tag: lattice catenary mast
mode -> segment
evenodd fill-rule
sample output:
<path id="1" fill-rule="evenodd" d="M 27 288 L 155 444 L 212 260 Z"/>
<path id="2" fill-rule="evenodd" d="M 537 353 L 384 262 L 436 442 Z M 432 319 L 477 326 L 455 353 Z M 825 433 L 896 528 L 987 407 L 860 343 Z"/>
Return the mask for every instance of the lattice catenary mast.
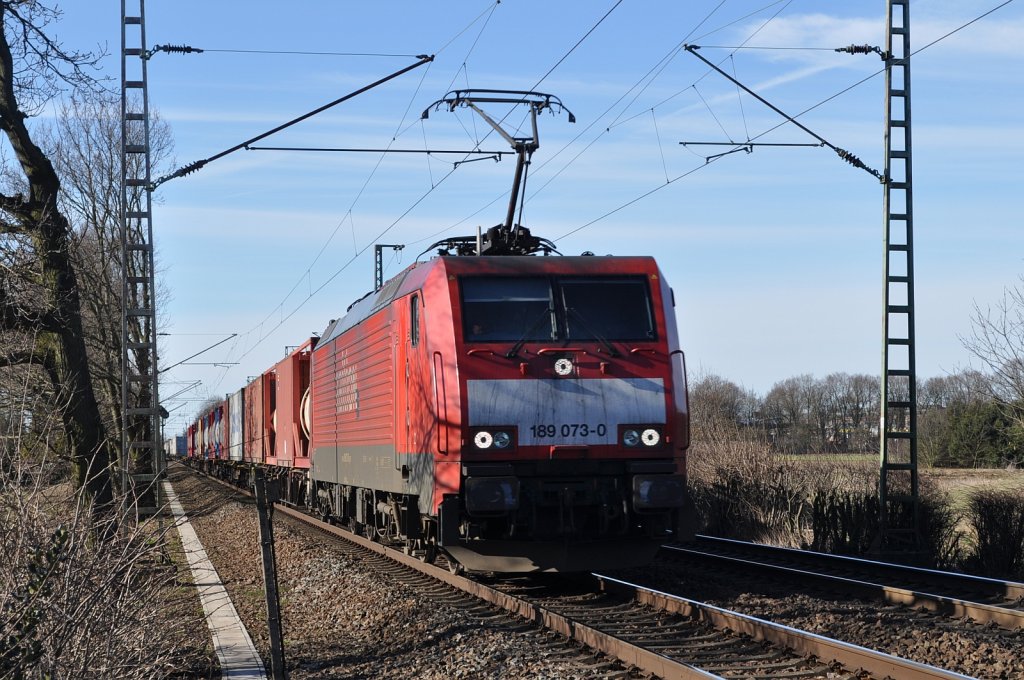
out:
<path id="1" fill-rule="evenodd" d="M 121 483 L 127 500 L 139 515 L 152 514 L 161 506 L 158 481 L 163 465 L 158 388 L 156 308 L 152 215 L 150 135 L 144 14 L 144 0 L 122 0 L 121 99 L 121 185 L 122 323 L 121 346 L 122 390 L 122 443 L 120 461 Z"/>
<path id="2" fill-rule="evenodd" d="M 876 551 L 888 553 L 913 553 L 920 549 L 919 522 L 920 516 L 917 446 L 917 399 L 916 388 L 913 241 L 913 204 L 912 199 L 910 37 L 909 0 L 887 0 L 887 41 L 885 54 L 886 120 L 883 216 L 884 224 L 883 352 L 881 390 L 879 499 L 881 529 Z"/>

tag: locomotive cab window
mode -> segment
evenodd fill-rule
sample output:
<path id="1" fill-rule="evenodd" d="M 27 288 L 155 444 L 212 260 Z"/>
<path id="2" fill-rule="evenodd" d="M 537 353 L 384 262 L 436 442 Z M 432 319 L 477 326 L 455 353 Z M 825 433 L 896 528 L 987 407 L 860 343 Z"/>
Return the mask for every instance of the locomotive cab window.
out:
<path id="1" fill-rule="evenodd" d="M 464 338 L 471 342 L 506 342 L 551 340 L 556 336 L 554 322 L 551 312 L 551 289 L 549 281 L 543 278 L 468 277 L 461 280 Z"/>
<path id="2" fill-rule="evenodd" d="M 410 344 L 414 347 L 418 346 L 419 342 L 419 319 L 420 315 L 419 306 L 419 295 L 414 294 L 410 300 Z"/>
<path id="3" fill-rule="evenodd" d="M 600 278 L 562 279 L 558 281 L 564 315 L 566 339 L 574 340 L 643 341 L 656 339 L 655 328 L 646 279 L 639 277 L 618 278 Z"/>
<path id="4" fill-rule="evenodd" d="M 517 342 L 561 340 L 568 341 L 649 341 L 657 339 L 647 279 L 641 276 L 607 276 L 601 277 L 515 278 L 507 277 L 465 277 L 461 281 L 464 339 L 470 342 Z"/>

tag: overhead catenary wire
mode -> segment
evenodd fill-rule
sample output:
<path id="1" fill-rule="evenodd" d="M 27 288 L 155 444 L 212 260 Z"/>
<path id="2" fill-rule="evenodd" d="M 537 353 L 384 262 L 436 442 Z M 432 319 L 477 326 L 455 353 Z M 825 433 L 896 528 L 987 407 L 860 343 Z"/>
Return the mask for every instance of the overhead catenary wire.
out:
<path id="1" fill-rule="evenodd" d="M 428 155 L 443 154 L 448 155 L 452 154 L 459 155 L 463 154 L 480 155 L 514 155 L 514 151 L 474 150 L 421 149 L 368 148 L 324 147 L 287 147 L 265 146 L 250 146 L 246 150 L 255 151 L 280 151 L 303 152 L 356 152 L 391 153 L 424 154 Z"/>
<path id="2" fill-rule="evenodd" d="M 885 67 L 877 70 L 794 115 L 793 118 L 799 118 L 845 94 L 885 72 Z M 1012 3 L 1015 0 L 1008 0 L 975 17 L 918 49 L 911 52 L 912 57 L 930 48 L 945 39 L 968 27 L 998 10 Z M 753 137 L 751 141 L 756 140 L 778 129 L 786 124 L 788 120 L 774 125 L 758 135 Z M 695 144 L 694 141 L 682 144 Z"/>
<path id="3" fill-rule="evenodd" d="M 365 252 L 370 246 L 388 233 L 434 191 L 437 187 L 432 187 L 423 194 L 399 216 L 362 248 L 360 249 L 329 277 L 316 288 L 304 299 L 294 306 L 287 314 L 283 314 L 278 323 L 261 335 L 254 344 L 247 349 L 238 358 L 243 358 L 249 354 L 272 333 L 282 326 L 293 316 L 311 299 L 323 290 L 331 283 Z M 455 172 L 457 168 L 453 168 L 437 182 L 438 186 Z"/>
<path id="4" fill-rule="evenodd" d="M 646 84 L 620 113 L 619 118 L 639 96 L 664 70 L 675 56 L 679 54 L 687 39 L 695 33 L 698 28 L 708 21 L 713 14 L 724 4 L 723 0 L 696 26 L 688 33 L 686 37 L 671 50 L 669 54 L 664 57 L 642 78 L 601 115 L 598 119 L 602 118 L 606 115 L 634 89 L 647 79 Z M 559 239 L 574 233 L 623 209 L 667 186 L 691 174 L 702 167 L 706 166 L 708 161 L 705 159 L 705 166 L 700 166 L 672 179 L 650 191 L 645 193 L 640 196 L 625 203 L 603 215 L 596 220 L 589 222 L 582 226 L 554 239 Z M 533 195 L 542 191 L 556 179 L 573 163 L 614 127 L 618 124 L 614 120 L 608 127 L 593 139 L 539 188 Z M 777 0 L 759 10 L 726 25 L 727 26 L 754 15 L 759 12 L 779 4 L 784 3 L 783 7 L 761 24 L 747 39 L 749 41 L 794 1 L 792 0 Z M 596 123 L 596 120 L 555 154 L 550 160 L 541 165 L 541 169 L 577 140 Z M 696 84 L 712 71 L 709 70 L 689 87 L 696 88 Z M 678 95 L 674 95 L 652 108 L 665 103 Z M 644 114 L 643 112 L 634 115 L 626 121 Z M 657 71 L 652 77 L 648 78 L 653 71 Z M 703 35 L 710 35 L 716 31 L 712 31 Z M 719 158 L 726 154 L 719 154 Z"/>
<path id="5" fill-rule="evenodd" d="M 860 169 L 864 170 L 878 179 L 885 181 L 881 173 L 868 166 L 856 156 L 850 152 L 833 144 L 782 110 L 726 72 L 718 67 L 698 53 L 699 45 L 686 45 L 685 49 L 766 106 L 785 118 L 790 122 L 819 141 L 823 145 L 831 149 L 843 160 Z"/>
<path id="6" fill-rule="evenodd" d="M 726 0 L 720 0 L 719 4 L 707 13 L 687 34 L 682 42 L 677 43 L 625 92 L 603 112 L 597 116 L 568 142 L 538 166 L 541 171 L 582 137 L 610 113 L 635 90 L 648 81 L 648 84 L 662 72 L 677 54 L 687 39 L 710 19 L 725 4 Z M 504 198 L 508 191 L 496 196 L 473 212 L 454 223 L 425 237 L 409 242 L 414 244 L 432 240 L 445 233 L 452 231 Z M 611 126 L 592 140 L 532 195 L 535 195 L 546 187 L 608 131 Z M 785 2 L 792 2 L 792 0 L 775 0 L 769 6 Z M 636 99 L 635 96 L 622 110 L 626 110 Z"/>
<path id="7" fill-rule="evenodd" d="M 200 48 L 188 45 L 180 45 L 167 44 L 163 45 L 155 45 L 144 54 L 142 58 L 149 59 L 159 53 L 178 54 L 230 53 L 241 54 L 264 55 L 324 56 L 355 57 L 406 58 L 414 58 L 419 55 L 408 53 L 377 53 L 355 52 L 317 51 L 255 49 L 209 48 Z"/>
<path id="8" fill-rule="evenodd" d="M 408 53 L 377 53 L 355 52 L 313 51 L 285 50 L 234 49 L 218 49 L 204 48 L 204 52 L 270 55 L 324 56 L 358 57 L 401 58 L 417 58 L 419 55 Z"/>
<path id="9" fill-rule="evenodd" d="M 310 286 L 310 292 L 307 298 L 301 302 L 302 306 L 313 294 L 310 276 L 312 270 L 347 220 L 352 226 L 353 248 L 357 255 L 366 250 L 359 251 L 355 236 L 355 221 L 352 212 L 381 165 L 384 157 L 383 153 L 364 181 L 345 214 L 322 245 L 318 252 L 291 289 L 263 320 L 244 333 L 245 338 L 254 333 L 261 333 L 264 326 L 278 309 L 283 313 L 285 304 L 304 279 Z M 469 24 L 459 31 L 434 52 L 435 57 L 446 51 L 458 37 L 462 35 L 483 18 L 487 16 L 467 55 L 475 48 L 492 15 L 500 3 L 500 0 L 495 0 L 492 6 L 475 17 Z M 427 72 L 425 71 L 422 78 L 403 115 L 403 122 L 422 84 Z M 399 123 L 399 130 L 392 138 L 393 142 L 412 126 L 402 129 L 402 123 Z M 247 350 L 246 354 L 260 344 L 267 336 L 261 334 L 259 340 Z M 354 261 L 354 257 L 346 263 L 342 269 L 346 268 Z M 431 176 L 431 188 L 434 189 L 440 182 L 435 184 Z"/>
<path id="10" fill-rule="evenodd" d="M 282 310 L 282 315 L 279 321 L 269 331 L 263 332 L 262 328 L 270 316 L 251 331 L 247 332 L 246 335 L 260 328 L 260 336 L 254 344 L 244 351 L 240 358 L 246 356 L 252 351 L 275 330 L 280 327 L 313 297 L 322 290 L 344 271 L 364 252 L 369 248 L 369 244 L 360 249 L 333 274 L 303 300 L 298 303 L 287 315 L 284 314 L 283 303 L 276 308 Z M 446 174 L 393 222 L 372 240 L 371 244 L 385 235 L 392 229 L 457 169 L 457 164 Z M 584 40 L 588 36 L 594 31 L 621 2 L 619 0 L 615 4 L 559 61 L 538 81 L 538 85 L 552 73 L 558 65 L 562 63 Z M 487 134 L 480 142 L 486 140 L 490 133 Z"/>
<path id="11" fill-rule="evenodd" d="M 823 51 L 832 52 L 836 50 L 830 47 L 792 46 L 788 47 L 776 46 L 761 46 L 739 45 L 733 46 L 711 45 L 701 45 L 707 49 L 726 49 L 734 51 L 745 50 L 787 51 Z"/>
<path id="12" fill-rule="evenodd" d="M 416 63 L 403 68 L 307 113 L 299 116 L 270 130 L 231 147 L 205 159 L 186 165 L 154 181 L 150 187 L 151 191 L 167 181 L 193 173 L 208 164 L 246 147 L 338 105 L 421 66 L 433 61 L 434 55 L 418 55 Z"/>
<path id="13" fill-rule="evenodd" d="M 383 153 L 375 166 L 368 175 L 345 215 L 332 232 L 303 274 L 285 297 L 265 318 L 252 328 L 244 333 L 242 337 L 248 337 L 254 334 L 258 335 L 256 341 L 244 351 L 239 358 L 244 358 L 279 328 L 310 300 L 345 270 L 364 252 L 369 248 L 369 244 L 360 250 L 355 241 L 353 210 L 372 179 L 384 158 Z M 308 277 L 313 267 L 323 254 L 347 218 L 353 226 L 353 243 L 354 255 L 326 281 L 313 291 Z M 310 283 L 310 290 L 306 298 L 302 300 L 285 316 L 284 305 L 303 279 Z M 457 165 L 436 183 L 431 180 L 431 188 L 423 195 L 405 212 L 370 243 L 378 239 L 389 231 L 457 169 Z M 446 50 L 458 36 L 463 34 L 486 14 L 489 18 L 501 0 L 497 0 L 492 7 L 479 15 L 467 26 L 435 52 L 435 56 Z M 265 332 L 264 327 L 276 311 L 282 312 L 278 323 Z M 226 369 L 218 379 L 215 388 L 220 385 L 227 373 Z M 391 138 L 394 140 L 404 132 L 399 123 L 399 132 Z M 228 353 L 232 355 L 237 345 L 237 340 Z M 410 103 L 406 110 L 406 115 L 414 99 L 410 97 Z M 416 91 L 422 86 L 422 79 Z M 488 22 L 485 21 L 481 33 Z M 480 40 L 478 35 L 474 45 Z"/>
<path id="14" fill-rule="evenodd" d="M 878 74 L 873 74 L 873 75 L 866 78 L 862 81 L 858 83 L 856 83 L 846 88 L 845 87 L 843 91 L 838 92 L 827 99 L 820 102 L 813 107 L 811 107 L 804 111 L 793 117 L 796 118 L 813 109 L 823 104 L 828 101 L 837 97 L 852 89 L 858 85 L 864 82 L 865 82 L 875 75 L 877 75 Z M 652 192 L 648 192 L 645 194 L 641 196 L 637 197 L 637 199 L 635 199 L 624 204 L 618 208 L 605 214 L 593 221 L 589 222 L 581 227 L 579 228 L 583 228 L 592 224 L 603 219 L 609 215 L 612 214 L 620 209 L 628 206 L 635 202 L 637 201 L 635 200 L 640 200 L 651 193 L 653 193 L 653 190 Z M 692 172 L 696 170 L 696 167 L 695 169 L 676 177 L 671 179 L 669 183 L 675 182 L 683 177 L 688 175 L 692 173 Z M 540 187 L 540 189 L 535 189 L 532 193 L 532 195 L 536 195 L 540 190 L 547 186 L 547 183 Z M 567 163 L 565 167 L 564 166 L 562 170 L 560 170 L 558 174 L 561 174 L 562 171 L 570 165 L 572 164 L 570 160 L 570 163 Z M 568 148 L 569 148 L 570 145 L 566 145 L 563 149 L 559 151 L 559 153 Z M 1004 6 L 1013 1 L 1009 0 L 1009 2 L 1004 2 L 1000 7 Z M 595 140 L 589 144 L 586 148 L 590 148 L 590 147 L 593 143 L 597 141 L 598 140 Z M 494 200 L 496 201 L 492 201 L 490 205 L 497 201 L 498 200 L 500 200 L 500 197 L 499 197 Z M 579 138 L 579 134 L 573 141 L 574 142 Z M 477 214 L 481 211 L 476 211 L 473 215 Z M 465 218 L 465 219 L 461 221 L 460 222 L 460 223 L 465 221 L 465 220 L 470 218 Z M 918 50 L 913 53 L 915 54 L 921 50 Z M 359 252 L 365 252 L 365 247 L 364 249 Z M 645 109 L 645 112 L 650 110 L 649 109 Z M 922 50 L 928 47 L 927 45 L 925 48 L 921 48 Z M 662 187 L 658 187 L 659 189 L 666 185 L 662 185 Z M 348 266 L 349 262 L 348 264 L 347 262 L 345 266 Z M 579 230 L 577 228 L 574 232 Z M 443 177 L 441 181 L 445 180 L 444 179 Z M 590 129 L 589 125 L 587 129 Z M 586 149 L 582 150 L 586 152 Z M 470 215 L 471 218 L 473 216 L 471 215 Z M 433 184 L 433 180 L 431 183 Z M 542 166 L 539 167 L 543 167 L 543 164 Z M 336 273 L 340 273 L 340 270 L 339 272 Z M 773 4 L 778 4 L 776 3 L 775 3 Z M 993 10 L 992 10 L 990 11 L 995 11 Z M 956 30 L 961 30 L 959 29 L 958 29 Z M 952 34 L 952 33 L 953 32 L 949 33 Z M 578 157 L 578 156 L 579 155 L 575 156 Z M 550 182 L 551 181 L 547 182 L 550 183 Z M 390 226 L 395 226 L 393 225 L 392 225 Z M 319 289 L 318 289 L 316 290 L 321 290 Z M 620 100 L 621 102 L 621 97 Z M 583 134 L 582 132 L 581 135 Z M 755 139 L 757 138 L 756 136 Z"/>
<path id="15" fill-rule="evenodd" d="M 559 66 L 595 31 L 622 2 L 618 0 L 543 76 L 529 89 L 533 91 Z M 445 228 L 425 237 L 412 241 L 412 244 L 420 243 L 437 237 L 456 228 L 506 196 L 510 192 L 506 191 L 498 195 L 488 203 L 461 220 Z M 491 130 L 480 139 L 474 141 L 478 144 L 486 140 L 495 131 Z M 502 125 L 511 112 L 509 112 L 497 122 Z M 595 123 L 591 123 L 584 131 L 589 130 Z M 525 205 L 525 190 L 522 201 L 521 205 Z M 719 6 L 726 1 L 722 0 Z M 475 129 L 475 117 L 474 120 L 474 131 Z M 578 139 L 579 135 L 573 139 Z M 539 167 L 544 167 L 545 163 Z"/>
<path id="16" fill-rule="evenodd" d="M 674 183 L 685 178 L 706 167 L 713 161 L 718 160 L 723 156 L 719 156 L 676 177 L 665 184 L 659 185 L 633 198 L 587 222 L 557 237 L 556 241 L 576 233 L 601 221 L 640 201 Z M 1015 1 L 1006 0 L 1000 4 L 972 19 L 916 50 L 911 52 L 911 56 L 916 55 L 931 47 Z M 798 113 L 792 118 L 798 118 L 837 98 L 885 72 L 884 68 L 872 73 Z M 778 123 L 751 139 L 756 140 L 787 124 L 789 120 Z"/>
<path id="17" fill-rule="evenodd" d="M 745 45 L 764 29 L 792 4 L 793 0 L 777 0 L 768 5 L 747 14 L 742 17 L 692 39 L 698 41 L 707 36 L 715 33 L 777 5 L 782 4 L 778 10 L 762 22 L 741 44 Z M 695 89 L 697 85 L 713 72 L 709 69 L 688 86 L 663 99 L 653 106 L 657 108 L 666 104 L 691 88 Z M 609 130 L 644 115 L 644 110 L 628 117 L 620 119 L 628 108 L 627 106 L 608 127 Z M 672 53 L 673 58 L 684 51 L 684 47 L 689 41 L 696 29 L 690 31 L 684 39 L 676 45 Z"/>

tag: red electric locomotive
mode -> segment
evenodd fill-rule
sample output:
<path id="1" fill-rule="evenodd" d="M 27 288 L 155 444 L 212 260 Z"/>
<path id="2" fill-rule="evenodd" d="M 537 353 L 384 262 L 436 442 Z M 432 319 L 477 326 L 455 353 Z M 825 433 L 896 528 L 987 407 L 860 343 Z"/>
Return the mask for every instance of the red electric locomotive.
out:
<path id="1" fill-rule="evenodd" d="M 414 264 L 351 306 L 347 313 L 226 401 L 220 411 L 229 428 L 216 439 L 232 450 L 225 457 L 237 480 L 245 481 L 252 466 L 264 465 L 284 483 L 284 499 L 381 541 L 400 544 L 429 562 L 443 549 L 451 563 L 471 570 L 504 572 L 571 571 L 645 564 L 664 541 L 689 538 L 693 521 L 686 490 L 686 455 L 689 439 L 684 357 L 677 336 L 673 294 L 651 257 L 551 257 L 554 246 L 512 222 L 520 181 L 536 142 L 536 113 L 561 103 L 550 95 L 516 92 L 506 99 L 484 90 L 481 99 L 457 91 L 438 103 L 454 107 L 475 101 L 529 103 L 534 120 L 534 138 L 511 138 L 485 117 L 520 153 L 507 222 L 476 237 L 453 238 L 438 244 L 439 256 Z M 189 455 L 201 458 L 207 432 L 203 427 L 189 429 Z"/>
<path id="2" fill-rule="evenodd" d="M 306 502 L 319 512 L 383 540 L 400 541 L 429 559 L 439 547 L 468 569 L 506 572 L 587 569 L 645 563 L 663 540 L 679 538 L 686 504 L 685 455 L 689 439 L 683 354 L 678 345 L 671 291 L 651 257 L 448 256 L 412 265 L 328 327 L 312 353 L 311 487 Z"/>

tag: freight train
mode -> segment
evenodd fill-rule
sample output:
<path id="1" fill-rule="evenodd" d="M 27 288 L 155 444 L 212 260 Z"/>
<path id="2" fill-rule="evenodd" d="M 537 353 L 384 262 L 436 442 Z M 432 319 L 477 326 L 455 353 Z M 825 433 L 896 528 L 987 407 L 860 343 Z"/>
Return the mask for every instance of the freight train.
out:
<path id="1" fill-rule="evenodd" d="M 472 571 L 514 572 L 587 570 L 644 564 L 664 541 L 688 538 L 692 521 L 685 476 L 689 432 L 684 357 L 677 338 L 673 293 L 652 257 L 549 256 L 534 254 L 484 254 L 464 243 L 450 241 L 438 256 L 415 263 L 354 304 L 318 337 L 307 338 L 277 363 L 198 418 L 187 430 L 189 462 L 245 485 L 258 465 L 280 482 L 283 501 L 382 542 L 399 543 L 410 553 L 430 561 L 442 550 L 450 563 Z M 519 237 L 542 243 L 519 226 Z"/>
<path id="2" fill-rule="evenodd" d="M 536 92 L 456 89 L 424 111 L 469 107 L 514 148 L 517 164 L 505 222 L 473 237 L 454 237 L 435 244 L 437 256 L 415 263 L 356 302 L 317 337 L 304 339 L 285 358 L 199 417 L 187 430 L 189 463 L 245 486 L 258 468 L 281 485 L 283 501 L 432 562 L 441 550 L 455 569 L 498 572 L 578 571 L 645 564 L 664 541 L 691 538 L 694 516 L 687 494 L 686 469 L 689 426 L 684 354 L 679 347 L 672 291 L 651 257 L 552 256 L 554 245 L 512 222 L 522 199 L 530 157 L 539 146 L 537 115 L 544 111 L 567 111 L 556 96 Z M 532 136 L 514 137 L 480 107 L 498 104 L 529 107 Z"/>

